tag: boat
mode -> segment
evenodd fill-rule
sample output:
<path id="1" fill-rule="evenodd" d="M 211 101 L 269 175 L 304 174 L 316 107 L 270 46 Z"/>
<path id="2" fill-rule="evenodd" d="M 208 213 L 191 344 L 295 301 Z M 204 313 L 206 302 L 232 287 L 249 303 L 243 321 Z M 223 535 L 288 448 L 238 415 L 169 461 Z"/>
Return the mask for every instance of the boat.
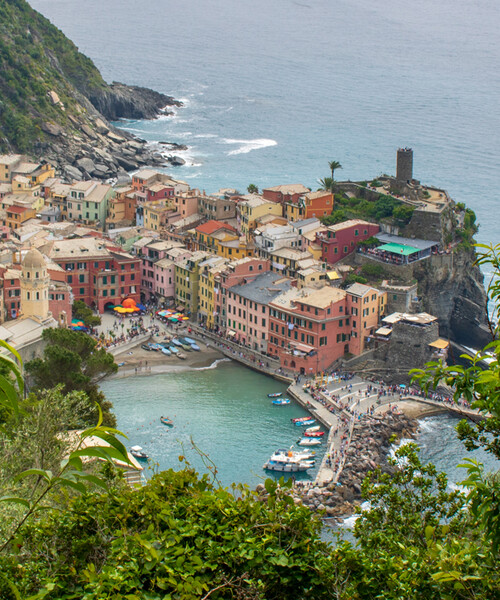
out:
<path id="1" fill-rule="evenodd" d="M 190 345 L 196 344 L 196 340 L 193 339 L 188 337 L 185 337 L 183 338 L 187 343 L 192 344 Z"/>
<path id="2" fill-rule="evenodd" d="M 165 347 L 162 347 L 161 350 L 162 353 L 168 356 L 171 356 L 172 353 L 169 348 Z"/>
<path id="3" fill-rule="evenodd" d="M 304 472 L 314 467 L 314 461 L 305 460 L 297 456 L 286 454 L 279 454 L 274 453 L 270 458 L 263 466 L 264 469 L 282 472 Z"/>
<path id="4" fill-rule="evenodd" d="M 326 432 L 322 431 L 317 431 L 311 432 L 306 430 L 304 433 L 305 438 L 306 437 L 315 438 L 320 438 L 324 436 Z"/>
<path id="5" fill-rule="evenodd" d="M 181 345 L 182 349 L 188 352 L 190 352 L 192 349 L 191 345 L 183 341 L 181 341 Z"/>
<path id="6" fill-rule="evenodd" d="M 201 351 L 201 349 L 196 343 L 192 343 L 191 345 L 191 349 L 195 351 Z"/>
<path id="7" fill-rule="evenodd" d="M 179 339 L 175 338 L 174 339 L 173 337 L 172 342 L 175 346 L 182 347 L 182 344 Z"/>
<path id="8" fill-rule="evenodd" d="M 116 366 L 120 367 L 125 365 L 125 362 L 121 362 Z"/>
<path id="9" fill-rule="evenodd" d="M 307 432 L 315 432 L 320 430 L 320 426 L 318 425 L 316 426 L 310 427 L 305 430 Z"/>
<path id="10" fill-rule="evenodd" d="M 304 437 L 297 442 L 298 445 L 303 446 L 316 446 L 321 444 L 323 440 L 316 438 Z"/>
<path id="11" fill-rule="evenodd" d="M 186 359 L 186 355 L 180 352 L 179 351 L 176 355 L 178 358 L 183 360 Z"/>
<path id="12" fill-rule="evenodd" d="M 305 426 L 312 425 L 317 421 L 314 419 L 310 419 L 308 420 L 295 422 L 295 425 L 298 426 Z"/>
<path id="13" fill-rule="evenodd" d="M 268 397 L 271 398 L 276 398 L 282 396 L 282 392 L 275 392 L 277 393 L 272 393 L 268 394 Z"/>
<path id="14" fill-rule="evenodd" d="M 174 425 L 173 421 L 167 417 L 160 416 L 160 422 L 164 425 L 168 426 L 173 427 Z"/>
<path id="15" fill-rule="evenodd" d="M 173 345 L 171 345 L 167 347 L 171 352 L 173 354 L 177 355 L 179 353 L 179 349 L 175 346 Z"/>
<path id="16" fill-rule="evenodd" d="M 310 420 L 312 418 L 309 416 L 305 416 L 307 417 L 291 418 L 290 420 L 295 423 L 298 422 Z"/>
<path id="17" fill-rule="evenodd" d="M 279 399 L 274 399 L 272 400 L 272 404 L 277 405 L 287 405 L 291 403 L 290 399 L 286 398 L 277 398 Z"/>
<path id="18" fill-rule="evenodd" d="M 291 446 L 289 449 L 279 449 L 275 451 L 273 455 L 290 455 L 291 452 L 293 456 L 298 457 L 304 460 L 310 460 L 314 461 L 317 453 L 313 450 L 293 450 Z"/>
<path id="19" fill-rule="evenodd" d="M 146 461 L 150 458 L 149 457 L 143 450 L 141 446 L 135 445 L 137 446 L 132 446 L 130 452 L 136 459 Z"/>

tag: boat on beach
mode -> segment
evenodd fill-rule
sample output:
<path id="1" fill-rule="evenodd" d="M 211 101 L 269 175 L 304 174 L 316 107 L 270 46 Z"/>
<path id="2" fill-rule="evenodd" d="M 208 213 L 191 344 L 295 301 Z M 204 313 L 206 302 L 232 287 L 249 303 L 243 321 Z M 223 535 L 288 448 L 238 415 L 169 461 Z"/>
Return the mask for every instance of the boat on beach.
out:
<path id="1" fill-rule="evenodd" d="M 282 392 L 278 392 L 274 393 L 269 393 L 268 396 L 270 398 L 277 398 L 281 396 L 282 396 Z"/>
<path id="2" fill-rule="evenodd" d="M 193 339 L 188 337 L 183 337 L 185 338 L 181 338 L 183 339 L 188 343 L 192 345 L 195 344 L 196 344 L 196 340 Z"/>
<path id="3" fill-rule="evenodd" d="M 166 355 L 169 356 L 171 356 L 172 353 L 169 348 L 165 347 L 162 347 L 161 352 Z"/>
<path id="4" fill-rule="evenodd" d="M 304 437 L 297 442 L 298 445 L 303 446 L 316 446 L 321 444 L 323 440 L 316 438 Z"/>
<path id="5" fill-rule="evenodd" d="M 184 360 L 186 359 L 186 355 L 181 352 L 178 352 L 176 355 L 178 359 Z"/>
<path id="6" fill-rule="evenodd" d="M 320 438 L 324 436 L 326 432 L 322 431 L 317 431 L 311 432 L 306 430 L 303 435 L 306 437 L 315 438 Z"/>
<path id="7" fill-rule="evenodd" d="M 170 418 L 161 416 L 160 418 L 160 422 L 164 425 L 172 427 L 174 426 L 174 424 L 172 420 Z"/>
<path id="8" fill-rule="evenodd" d="M 171 352 L 173 354 L 177 355 L 179 353 L 179 349 L 175 346 L 173 345 L 171 345 L 167 347 Z"/>
<path id="9" fill-rule="evenodd" d="M 179 339 L 175 338 L 173 338 L 171 342 L 176 346 L 181 347 L 182 347 L 182 344 Z"/>
<path id="10" fill-rule="evenodd" d="M 272 404 L 275 405 L 279 406 L 284 405 L 288 405 L 291 403 L 290 399 L 286 398 L 278 398 L 272 400 Z"/>
<path id="11" fill-rule="evenodd" d="M 136 459 L 143 461 L 148 461 L 149 457 L 143 450 L 141 446 L 136 445 L 131 447 L 130 452 Z"/>

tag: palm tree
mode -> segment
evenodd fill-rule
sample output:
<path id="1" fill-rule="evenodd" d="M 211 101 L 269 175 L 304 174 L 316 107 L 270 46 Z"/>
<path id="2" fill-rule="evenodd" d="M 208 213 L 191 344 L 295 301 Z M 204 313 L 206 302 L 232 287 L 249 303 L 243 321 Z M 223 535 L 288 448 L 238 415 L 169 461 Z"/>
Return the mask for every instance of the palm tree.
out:
<path id="1" fill-rule="evenodd" d="M 337 161 L 331 161 L 328 163 L 331 171 L 331 177 L 333 182 L 334 180 L 334 174 L 335 170 L 340 169 L 342 169 L 342 165 Z"/>
<path id="2" fill-rule="evenodd" d="M 256 185 L 251 183 L 252 184 L 249 184 L 247 188 L 247 192 L 250 194 L 258 194 L 259 191 L 257 186 Z"/>
<path id="3" fill-rule="evenodd" d="M 334 182 L 333 178 L 327 177 L 321 179 L 317 180 L 321 187 L 320 189 L 323 190 L 328 191 L 332 191 L 333 184 Z"/>

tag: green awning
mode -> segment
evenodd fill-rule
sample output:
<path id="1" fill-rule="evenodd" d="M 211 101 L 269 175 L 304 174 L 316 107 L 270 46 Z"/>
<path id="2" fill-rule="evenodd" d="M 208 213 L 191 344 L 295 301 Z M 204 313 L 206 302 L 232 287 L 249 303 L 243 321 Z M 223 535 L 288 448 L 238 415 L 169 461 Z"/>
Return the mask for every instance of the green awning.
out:
<path id="1" fill-rule="evenodd" d="M 396 254 L 402 256 L 408 256 L 421 251 L 417 248 L 400 244 L 392 243 L 388 243 L 383 245 L 376 248 L 378 250 L 384 251 Z"/>

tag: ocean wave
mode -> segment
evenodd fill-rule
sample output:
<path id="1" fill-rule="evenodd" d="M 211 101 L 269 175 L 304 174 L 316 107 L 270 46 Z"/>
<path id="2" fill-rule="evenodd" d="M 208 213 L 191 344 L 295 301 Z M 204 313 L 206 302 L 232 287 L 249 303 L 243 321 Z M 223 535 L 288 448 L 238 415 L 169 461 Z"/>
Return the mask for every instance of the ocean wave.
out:
<path id="1" fill-rule="evenodd" d="M 197 134 L 192 137 L 196 138 L 203 139 L 217 138 L 219 136 L 216 134 L 206 133 L 208 134 Z"/>
<path id="2" fill-rule="evenodd" d="M 218 359 L 213 362 L 210 366 L 197 368 L 191 369 L 194 370 L 198 371 L 211 370 L 217 368 L 218 365 L 223 362 L 231 362 L 231 358 L 221 358 L 223 359 Z"/>
<path id="3" fill-rule="evenodd" d="M 241 154 L 248 153 L 254 150 L 257 150 L 277 145 L 277 141 L 272 139 L 261 138 L 249 140 L 233 139 L 224 138 L 222 141 L 226 144 L 240 144 L 240 147 L 227 153 L 228 156 Z"/>

